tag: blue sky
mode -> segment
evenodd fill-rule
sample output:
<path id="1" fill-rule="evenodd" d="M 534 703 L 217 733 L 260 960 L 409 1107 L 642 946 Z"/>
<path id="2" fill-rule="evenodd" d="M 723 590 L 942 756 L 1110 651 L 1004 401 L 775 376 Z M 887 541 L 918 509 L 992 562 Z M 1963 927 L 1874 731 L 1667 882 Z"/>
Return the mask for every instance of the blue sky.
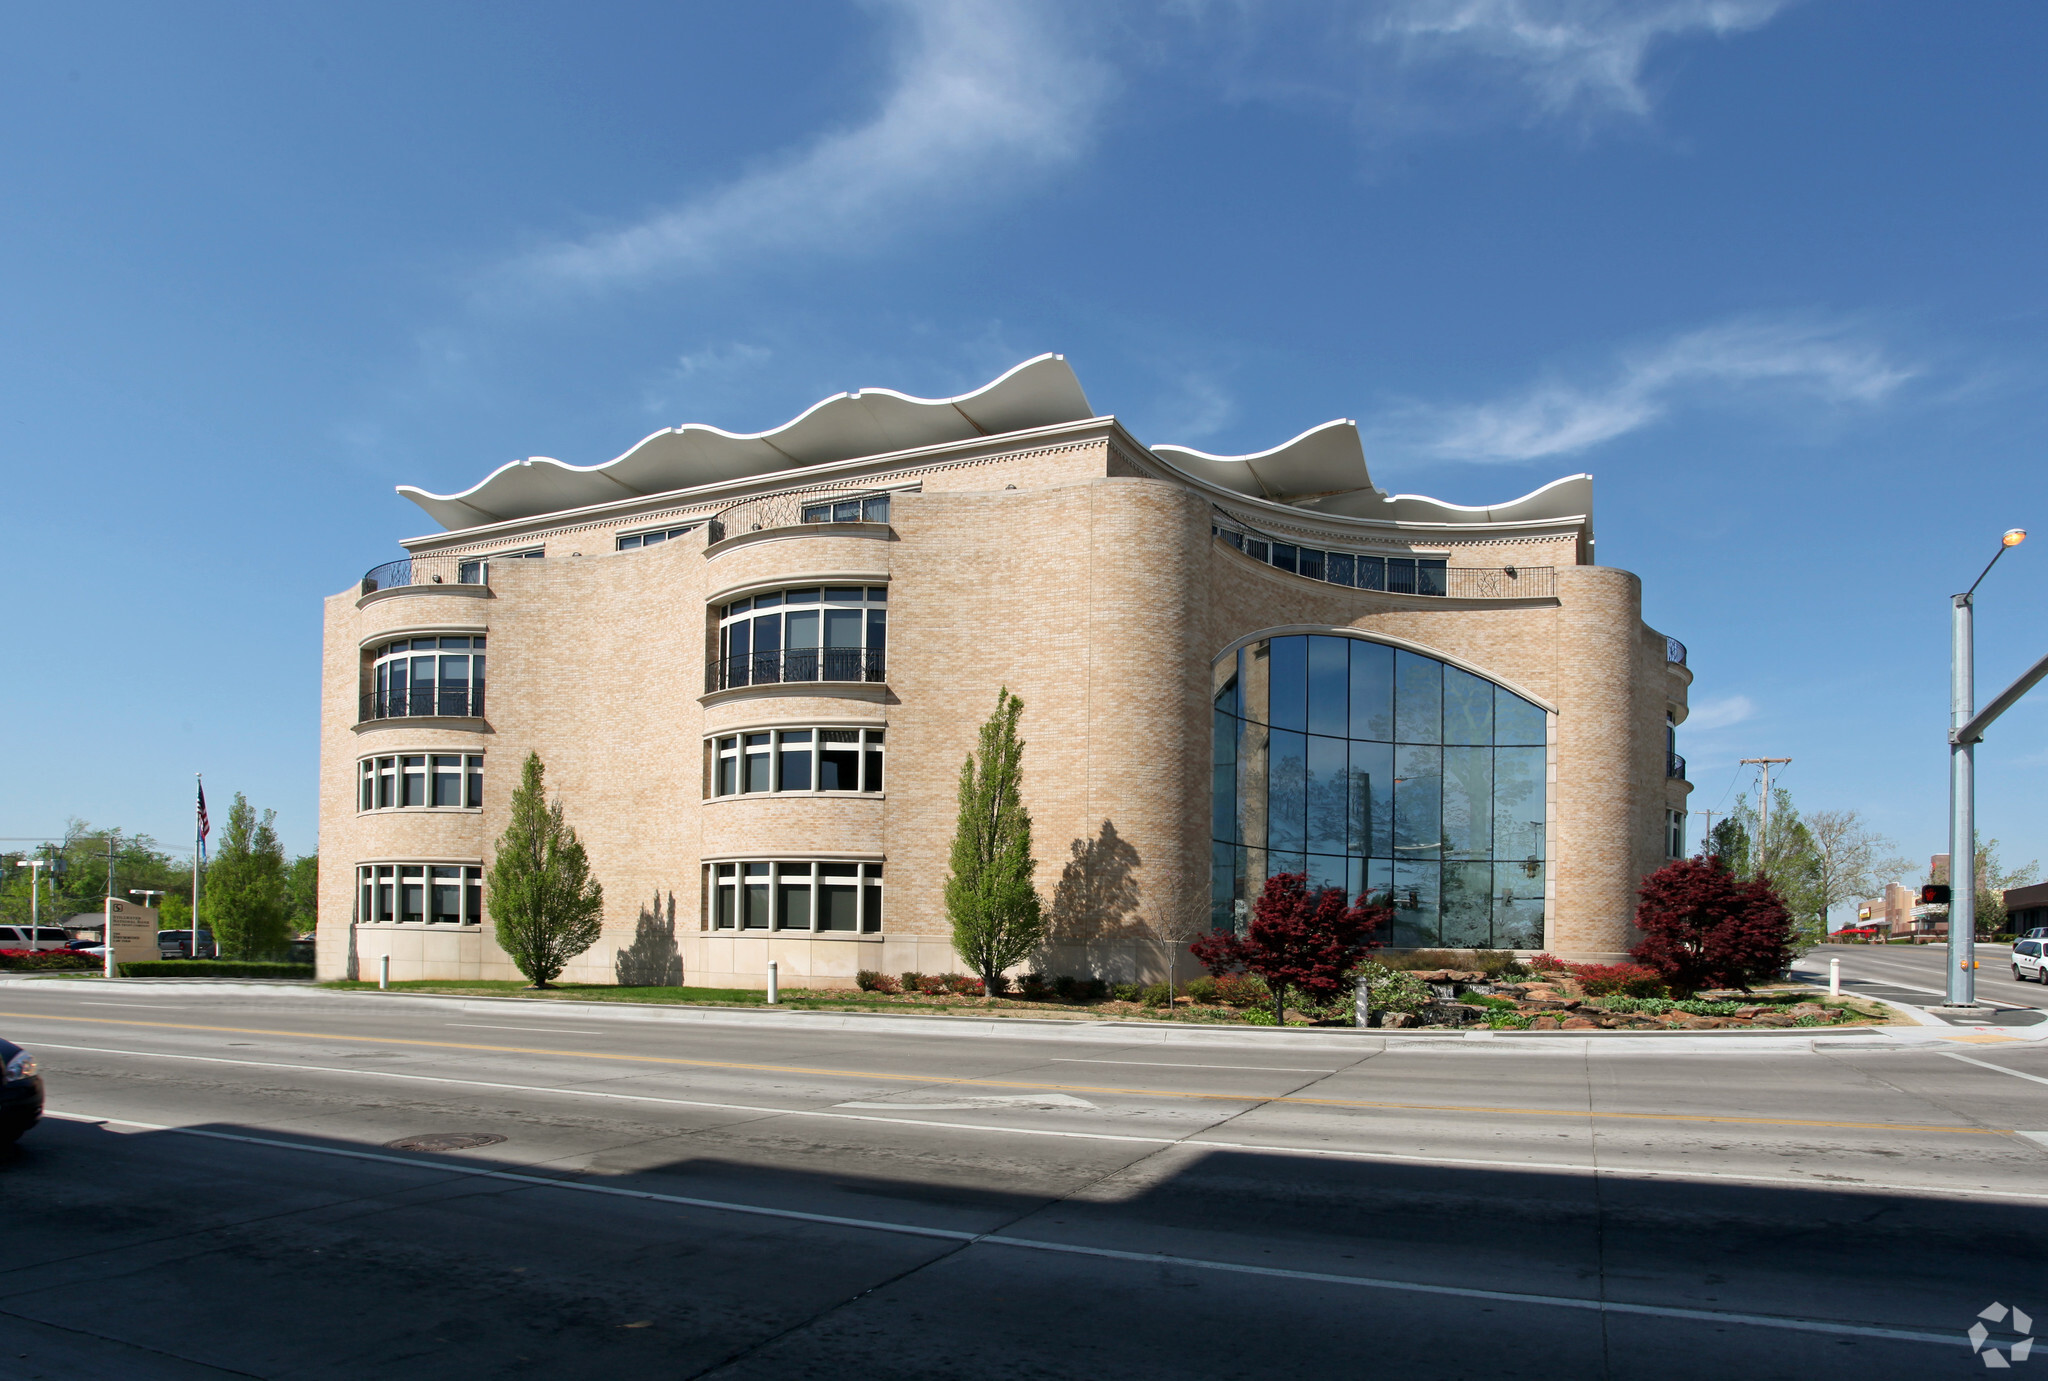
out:
<path id="1" fill-rule="evenodd" d="M 9 579 L 0 835 L 43 835 L 74 815 L 186 840 L 192 772 L 276 810 L 288 847 L 315 846 L 319 602 L 431 525 L 392 486 L 460 490 L 515 456 L 608 460 L 657 427 L 693 420 L 757 431 L 848 387 L 950 395 L 1046 349 L 1069 355 L 1095 402 L 1147 440 L 1249 452 L 1336 416 L 1359 418 L 1381 486 L 1469 503 L 1505 499 L 1581 469 L 1597 475 L 1599 558 L 1643 575 L 1648 620 L 1690 645 L 1695 718 L 1681 733 L 1699 808 L 1722 809 L 1751 780 L 1739 757 L 1792 756 L 1783 780 L 1804 808 L 1857 807 L 1915 857 L 1944 847 L 1947 595 L 1967 585 L 2010 525 L 2037 529 L 1979 592 L 1979 681 L 1985 699 L 2048 648 L 2048 297 L 2041 267 L 2048 9 L 1842 0 L 1382 0 L 1378 3 L 839 3 L 269 6 L 196 3 L 0 8 L 0 548 Z M 1980 752 L 1980 822 L 2014 860 L 2047 855 L 2048 691 L 2011 713 Z"/>

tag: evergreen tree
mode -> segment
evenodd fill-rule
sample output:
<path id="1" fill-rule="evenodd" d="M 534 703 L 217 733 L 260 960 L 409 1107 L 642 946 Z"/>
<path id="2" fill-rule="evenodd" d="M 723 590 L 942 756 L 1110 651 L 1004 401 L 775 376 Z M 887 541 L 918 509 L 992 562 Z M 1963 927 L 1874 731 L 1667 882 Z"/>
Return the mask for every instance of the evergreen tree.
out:
<path id="1" fill-rule="evenodd" d="M 298 857 L 291 863 L 287 876 L 289 928 L 295 934 L 311 931 L 317 927 L 318 889 L 318 859 L 316 853 Z"/>
<path id="2" fill-rule="evenodd" d="M 1726 816 L 1712 826 L 1702 856 L 1720 858 L 1728 871 L 1737 876 L 1747 876 L 1750 870 L 1751 837 L 1746 816 L 1745 803 L 1738 803 L 1737 813 Z"/>
<path id="3" fill-rule="evenodd" d="M 497 843 L 486 904 L 494 921 L 498 943 L 535 988 L 547 989 L 571 960 L 592 946 L 601 935 L 603 902 L 602 884 L 590 873 L 587 857 L 559 799 L 550 805 L 545 796 L 543 765 L 537 753 L 530 752 L 522 768 L 522 782 L 512 796 L 509 825 Z"/>
<path id="4" fill-rule="evenodd" d="M 219 954 L 225 958 L 256 960 L 282 955 L 288 938 L 287 868 L 283 849 L 274 828 L 275 812 L 266 809 L 260 817 L 239 791 L 233 798 L 216 855 L 206 867 L 201 904 L 201 924 L 212 931 Z"/>
<path id="5" fill-rule="evenodd" d="M 978 748 L 963 763 L 959 791 L 959 814 L 945 896 L 956 952 L 983 980 L 987 993 L 1000 992 L 1004 971 L 1027 956 L 1040 942 L 1046 930 L 1040 899 L 1034 888 L 1031 819 L 1020 799 L 1024 742 L 1016 734 L 1023 703 L 1004 688 L 1000 691 L 996 710 L 980 729 Z"/>

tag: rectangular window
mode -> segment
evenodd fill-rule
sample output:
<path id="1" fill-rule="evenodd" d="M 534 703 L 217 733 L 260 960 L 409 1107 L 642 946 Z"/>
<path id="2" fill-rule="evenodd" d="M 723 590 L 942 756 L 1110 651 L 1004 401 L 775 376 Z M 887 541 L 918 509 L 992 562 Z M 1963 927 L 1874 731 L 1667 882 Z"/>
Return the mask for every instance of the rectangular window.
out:
<path id="1" fill-rule="evenodd" d="M 1387 580 L 1386 589 L 1391 593 L 1417 593 L 1415 569 L 1416 564 L 1413 558 L 1401 557 L 1386 558 Z"/>
<path id="2" fill-rule="evenodd" d="M 462 868 L 451 866 L 434 866 L 429 868 L 429 924 L 461 924 Z"/>
<path id="3" fill-rule="evenodd" d="M 414 807 L 426 805 L 427 799 L 427 776 L 425 755 L 401 757 L 400 761 L 401 775 L 401 792 L 399 805 L 403 807 Z"/>
<path id="4" fill-rule="evenodd" d="M 1447 595 L 1447 559 L 1418 558 L 1416 562 L 1417 573 L 1416 577 L 1417 583 L 1416 592 L 1423 595 L 1442 596 Z"/>
<path id="5" fill-rule="evenodd" d="M 862 923 L 862 933 L 879 933 L 882 929 L 882 886 L 883 864 L 876 863 L 862 865 L 865 899 Z"/>
<path id="6" fill-rule="evenodd" d="M 394 807 L 397 803 L 396 772 L 396 758 L 388 756 L 378 758 L 378 808 Z"/>
<path id="7" fill-rule="evenodd" d="M 470 755 L 466 757 L 467 781 L 465 804 L 469 809 L 481 809 L 483 804 L 483 755 Z"/>
<path id="8" fill-rule="evenodd" d="M 720 796 L 735 794 L 738 789 L 738 737 L 726 737 L 716 740 L 716 764 L 715 793 Z"/>
<path id="9" fill-rule="evenodd" d="M 786 730 L 779 733 L 779 789 L 783 791 L 808 790 L 812 789 L 812 732 L 807 730 Z"/>
<path id="10" fill-rule="evenodd" d="M 424 921 L 425 895 L 425 870 L 423 866 L 402 866 L 398 866 L 398 895 L 399 905 L 397 919 L 402 923 L 415 923 Z"/>
<path id="11" fill-rule="evenodd" d="M 775 867 L 777 880 L 776 925 L 777 930 L 811 930 L 811 863 L 777 863 Z"/>
<path id="12" fill-rule="evenodd" d="M 771 735 L 767 733 L 745 735 L 745 782 L 743 790 L 747 792 L 766 792 L 772 790 L 771 767 Z"/>
<path id="13" fill-rule="evenodd" d="M 1298 550 L 1294 545 L 1275 542 L 1271 544 L 1271 564 L 1279 569 L 1291 572 L 1298 571 Z"/>
<path id="14" fill-rule="evenodd" d="M 869 792 L 879 792 L 883 790 L 884 730 L 868 730 L 864 732 L 865 748 L 865 773 L 863 789 Z"/>
<path id="15" fill-rule="evenodd" d="M 1387 590 L 1387 565 L 1384 557 L 1363 555 L 1356 558 L 1355 569 L 1355 583 L 1358 588 L 1373 590 Z"/>
<path id="16" fill-rule="evenodd" d="M 1306 577 L 1319 580 L 1324 579 L 1325 569 L 1325 554 L 1318 550 L 1302 548 L 1300 552 L 1299 573 Z"/>
<path id="17" fill-rule="evenodd" d="M 375 759 L 365 759 L 360 762 L 359 810 L 368 811 L 375 808 Z"/>
<path id="18" fill-rule="evenodd" d="M 851 791 L 859 789 L 859 746 L 860 732 L 856 730 L 828 729 L 819 731 L 819 789 L 829 791 Z"/>
<path id="19" fill-rule="evenodd" d="M 819 866 L 819 931 L 853 932 L 859 929 L 859 865 L 846 863 L 824 863 Z"/>
<path id="20" fill-rule="evenodd" d="M 464 867 L 465 905 L 464 915 L 466 923 L 480 925 L 486 919 L 482 901 L 482 870 L 480 866 Z"/>
<path id="21" fill-rule="evenodd" d="M 743 895 L 742 928 L 750 930 L 767 930 L 770 925 L 770 865 L 766 863 L 744 863 L 741 881 Z"/>
<path id="22" fill-rule="evenodd" d="M 1325 578 L 1328 582 L 1350 587 L 1354 582 L 1355 561 L 1353 555 L 1331 551 L 1327 556 L 1325 570 Z"/>
<path id="23" fill-rule="evenodd" d="M 464 799 L 464 785 L 463 758 L 459 755 L 434 755 L 431 760 L 432 776 L 432 804 L 438 807 L 462 807 Z"/>
<path id="24" fill-rule="evenodd" d="M 733 864 L 716 865 L 715 885 L 716 889 L 713 923 L 715 929 L 730 930 L 737 928 L 737 866 Z"/>

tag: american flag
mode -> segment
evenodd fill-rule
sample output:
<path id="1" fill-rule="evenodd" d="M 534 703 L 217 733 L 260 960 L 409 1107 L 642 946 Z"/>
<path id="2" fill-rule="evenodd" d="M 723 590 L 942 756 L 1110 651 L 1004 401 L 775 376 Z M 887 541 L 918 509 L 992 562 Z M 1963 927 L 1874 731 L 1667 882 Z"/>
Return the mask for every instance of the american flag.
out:
<path id="1" fill-rule="evenodd" d="M 197 824 L 199 852 L 202 861 L 205 856 L 205 841 L 211 829 L 202 784 L 198 785 L 197 806 Z"/>

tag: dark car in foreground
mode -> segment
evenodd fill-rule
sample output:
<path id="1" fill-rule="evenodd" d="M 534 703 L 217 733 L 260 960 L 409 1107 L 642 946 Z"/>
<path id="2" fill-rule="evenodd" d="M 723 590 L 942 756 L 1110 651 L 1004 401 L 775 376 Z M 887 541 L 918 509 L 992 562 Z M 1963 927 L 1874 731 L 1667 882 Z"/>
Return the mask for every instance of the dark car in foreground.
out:
<path id="1" fill-rule="evenodd" d="M 0 1038 L 0 1146 L 10 1144 L 36 1124 L 44 1110 L 44 1086 L 35 1060 L 26 1050 Z"/>

